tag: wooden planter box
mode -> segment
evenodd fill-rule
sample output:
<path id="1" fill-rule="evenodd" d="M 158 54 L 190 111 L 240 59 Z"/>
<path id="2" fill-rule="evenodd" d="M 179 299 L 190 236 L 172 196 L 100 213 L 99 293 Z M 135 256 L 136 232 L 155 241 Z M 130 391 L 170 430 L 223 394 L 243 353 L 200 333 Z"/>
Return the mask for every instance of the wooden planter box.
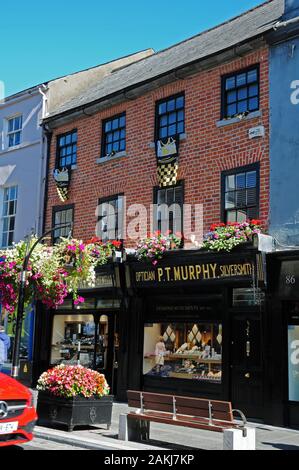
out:
<path id="1" fill-rule="evenodd" d="M 92 398 L 76 397 L 71 399 L 55 397 L 54 396 L 44 392 L 39 392 L 37 405 L 38 425 L 44 425 L 49 427 L 59 425 L 67 425 L 68 431 L 72 432 L 75 426 L 85 426 L 102 424 L 106 424 L 108 429 L 110 429 L 111 424 L 113 400 L 114 396 L 110 395 L 99 398 Z"/>

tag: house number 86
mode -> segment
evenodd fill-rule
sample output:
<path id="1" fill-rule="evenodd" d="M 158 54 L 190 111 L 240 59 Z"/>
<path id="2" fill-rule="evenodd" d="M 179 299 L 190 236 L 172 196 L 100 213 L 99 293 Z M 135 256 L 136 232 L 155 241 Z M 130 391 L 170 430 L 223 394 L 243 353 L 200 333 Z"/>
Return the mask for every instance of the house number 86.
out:
<path id="1" fill-rule="evenodd" d="M 292 285 L 296 284 L 296 277 L 293 275 L 287 275 L 286 278 L 286 284 L 288 285 Z"/>

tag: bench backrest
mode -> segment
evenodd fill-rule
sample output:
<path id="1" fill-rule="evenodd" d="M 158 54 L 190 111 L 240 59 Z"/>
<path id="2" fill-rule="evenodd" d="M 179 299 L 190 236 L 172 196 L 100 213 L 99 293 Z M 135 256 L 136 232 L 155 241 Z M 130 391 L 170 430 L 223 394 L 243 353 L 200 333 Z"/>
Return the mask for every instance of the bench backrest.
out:
<path id="1" fill-rule="evenodd" d="M 230 402 L 212 400 L 189 397 L 185 397 L 174 395 L 158 394 L 146 392 L 134 391 L 128 391 L 127 393 L 129 406 L 134 408 L 143 409 L 145 411 L 156 411 L 174 413 L 174 412 L 180 415 L 205 418 L 215 420 L 233 422 L 233 417 L 232 406 Z"/>

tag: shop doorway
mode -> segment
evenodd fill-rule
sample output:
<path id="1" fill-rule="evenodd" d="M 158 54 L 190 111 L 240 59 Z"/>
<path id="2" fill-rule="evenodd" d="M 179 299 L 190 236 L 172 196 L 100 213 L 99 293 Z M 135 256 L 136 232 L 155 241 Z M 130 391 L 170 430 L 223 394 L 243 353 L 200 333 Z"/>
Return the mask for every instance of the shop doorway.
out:
<path id="1" fill-rule="evenodd" d="M 260 313 L 236 313 L 233 317 L 232 322 L 231 355 L 231 400 L 234 408 L 240 409 L 249 418 L 263 420 L 263 373 L 262 360 L 261 337 L 262 335 Z"/>
<path id="2" fill-rule="evenodd" d="M 116 394 L 119 341 L 118 320 L 118 316 L 117 312 L 97 313 L 92 312 L 76 313 L 66 314 L 58 313 L 54 315 L 53 320 L 51 340 L 51 349 L 50 364 L 53 366 L 59 364 L 69 364 L 73 365 L 78 364 L 96 370 L 101 373 L 105 374 L 107 380 L 110 386 L 111 394 Z"/>

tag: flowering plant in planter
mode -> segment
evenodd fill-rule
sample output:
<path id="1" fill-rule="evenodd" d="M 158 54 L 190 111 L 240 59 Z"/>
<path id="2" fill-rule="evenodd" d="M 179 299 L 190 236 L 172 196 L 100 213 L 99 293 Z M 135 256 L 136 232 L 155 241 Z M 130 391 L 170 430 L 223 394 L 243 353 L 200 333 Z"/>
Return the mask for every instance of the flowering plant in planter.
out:
<path id="1" fill-rule="evenodd" d="M 110 389 L 104 375 L 92 370 L 79 365 L 74 366 L 61 364 L 43 373 L 38 380 L 37 385 L 37 390 L 47 392 L 56 397 L 71 398 L 79 396 L 82 397 L 89 398 L 93 397 L 98 398 L 109 395 Z"/>
<path id="2" fill-rule="evenodd" d="M 136 250 L 136 255 L 139 261 L 151 261 L 153 265 L 156 265 L 160 259 L 162 259 L 166 251 L 170 249 L 179 248 L 182 242 L 182 236 L 179 234 L 173 234 L 169 232 L 164 236 L 159 230 L 155 234 L 145 239 L 140 240 L 137 245 Z"/>
<path id="3" fill-rule="evenodd" d="M 107 264 L 108 260 L 112 257 L 115 252 L 121 248 L 123 242 L 115 240 L 104 242 L 98 237 L 94 237 L 86 242 L 87 245 L 95 267 Z"/>
<path id="4" fill-rule="evenodd" d="M 240 222 L 235 222 L 226 224 L 222 223 L 214 224 L 211 226 L 210 231 L 205 237 L 203 244 L 203 248 L 207 249 L 211 251 L 231 251 L 235 247 L 241 244 L 252 240 L 254 234 L 261 233 L 261 221 L 257 220 L 251 220 L 251 221 L 239 223 Z"/>

